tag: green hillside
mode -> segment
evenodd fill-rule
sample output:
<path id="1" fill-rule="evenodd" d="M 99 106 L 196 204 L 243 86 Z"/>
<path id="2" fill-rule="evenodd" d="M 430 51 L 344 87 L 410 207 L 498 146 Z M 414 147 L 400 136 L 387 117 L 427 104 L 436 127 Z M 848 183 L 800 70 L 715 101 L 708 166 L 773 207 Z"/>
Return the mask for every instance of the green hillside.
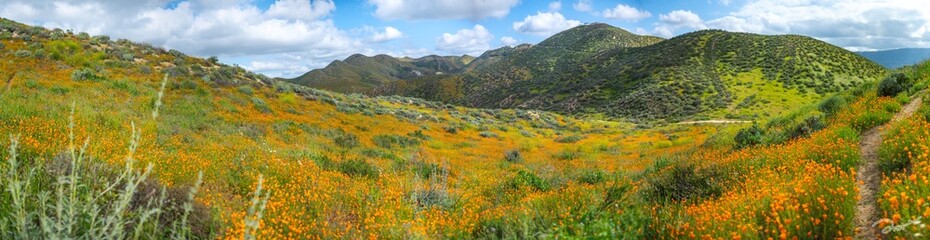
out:
<path id="1" fill-rule="evenodd" d="M 771 36 L 710 30 L 698 31 L 662 41 L 649 37 L 638 36 L 604 24 L 577 27 L 556 35 L 535 46 L 513 51 L 495 62 L 457 76 L 434 77 L 427 80 L 397 83 L 379 88 L 377 94 L 428 97 L 421 93 L 434 91 L 436 85 L 444 85 L 442 96 L 462 96 L 454 100 L 430 98 L 473 107 L 541 109 L 570 114 L 594 115 L 642 120 L 666 119 L 671 120 L 721 118 L 755 119 L 780 113 L 800 104 L 808 104 L 827 94 L 843 90 L 864 82 L 873 81 L 885 73 L 883 67 L 847 50 L 807 37 L 792 35 Z"/>
<path id="2" fill-rule="evenodd" d="M 396 58 L 382 54 L 370 57 L 359 54 L 355 54 L 341 61 L 337 60 L 322 69 L 316 69 L 294 79 L 286 79 L 290 82 L 307 86 L 347 93 L 355 93 L 366 92 L 381 85 L 404 79 L 411 79 L 423 76 L 457 73 L 462 71 L 466 65 L 475 58 L 467 55 L 459 56 L 438 56 L 432 55 L 414 59 L 408 58 Z"/>

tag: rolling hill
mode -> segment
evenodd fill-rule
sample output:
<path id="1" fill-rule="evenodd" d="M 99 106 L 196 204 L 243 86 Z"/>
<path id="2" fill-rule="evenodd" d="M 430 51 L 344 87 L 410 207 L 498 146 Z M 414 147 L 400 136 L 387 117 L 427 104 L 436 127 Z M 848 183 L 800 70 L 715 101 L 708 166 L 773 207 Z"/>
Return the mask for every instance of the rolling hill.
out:
<path id="1" fill-rule="evenodd" d="M 467 55 L 459 56 L 438 56 L 432 55 L 419 58 L 396 58 L 383 54 L 370 57 L 359 54 L 355 54 L 341 61 L 334 61 L 322 69 L 316 69 L 294 79 L 286 79 L 290 82 L 321 89 L 325 89 L 347 93 L 356 93 L 369 91 L 376 87 L 399 80 L 411 79 L 425 76 L 459 73 L 475 58 Z"/>
<path id="2" fill-rule="evenodd" d="M 875 51 L 867 51 L 855 52 L 867 58 L 888 68 L 898 68 L 904 66 L 916 64 L 930 59 L 930 48 L 903 48 L 897 49 Z"/>
<path id="3" fill-rule="evenodd" d="M 874 222 L 857 211 L 858 201 L 870 200 L 885 223 L 903 224 L 930 214 L 928 180 L 930 173 L 930 101 L 925 94 L 930 78 L 930 62 L 902 70 L 878 84 L 860 84 L 817 103 L 792 105 L 787 112 L 755 123 L 657 125 L 575 118 L 544 111 L 513 109 L 477 109 L 399 96 L 371 97 L 320 90 L 270 78 L 218 62 L 123 39 L 33 27 L 0 18 L 0 166 L 0 239 L 60 238 L 91 239 L 515 239 L 539 238 L 678 239 L 710 238 L 719 239 L 849 239 Z M 735 82 L 720 81 L 737 97 L 742 91 L 785 96 L 783 85 L 795 86 L 784 66 L 754 67 L 769 54 L 736 45 L 742 43 L 765 49 L 785 45 L 769 37 L 704 31 L 636 48 L 615 45 L 610 52 L 562 52 L 589 56 L 577 73 L 589 74 L 580 80 L 604 78 L 621 71 L 643 74 L 636 79 L 660 79 L 653 71 L 685 83 L 711 72 L 727 73 Z M 487 58 L 478 72 L 491 73 L 495 66 L 523 66 L 530 77 L 549 72 L 554 80 L 566 77 L 560 70 L 537 70 L 538 65 L 558 67 L 559 57 L 533 62 L 507 62 L 535 47 L 521 46 Z M 809 81 L 826 78 L 831 71 L 857 72 L 818 57 L 838 59 L 828 49 L 774 56 L 783 61 L 802 54 L 809 63 L 785 61 L 798 66 L 813 64 L 827 72 L 814 72 Z M 400 81 L 455 92 L 481 76 L 459 74 L 429 76 Z M 929 229 L 913 226 L 906 231 L 888 233 L 891 239 L 930 235 Z M 846 88 L 840 83 L 807 86 L 811 98 L 817 89 Z M 715 71 L 694 72 L 681 61 L 701 67 L 713 62 Z M 866 178 L 873 185 L 873 198 L 860 198 Z M 786 35 L 783 40 L 804 47 L 807 38 Z M 677 86 L 674 82 L 640 83 L 647 87 Z M 658 51 L 668 58 L 643 54 Z M 714 59 L 721 51 L 731 58 Z M 469 97 L 452 96 L 450 102 Z"/>
<path id="4" fill-rule="evenodd" d="M 456 76 L 442 76 L 393 83 L 377 88 L 375 94 L 413 96 L 482 108 L 514 108 L 547 110 L 569 114 L 596 115 L 642 120 L 666 119 L 671 120 L 721 118 L 754 119 L 780 113 L 799 104 L 807 104 L 829 94 L 874 80 L 884 75 L 883 67 L 849 51 L 808 37 L 794 35 L 772 36 L 711 30 L 698 31 L 666 40 L 636 35 L 605 24 L 594 24 L 577 27 L 555 35 L 535 46 L 525 46 L 519 49 L 500 49 L 489 52 L 511 51 L 493 62 Z M 447 92 L 435 93 L 437 89 Z M 472 62 L 481 62 L 481 57 Z"/>

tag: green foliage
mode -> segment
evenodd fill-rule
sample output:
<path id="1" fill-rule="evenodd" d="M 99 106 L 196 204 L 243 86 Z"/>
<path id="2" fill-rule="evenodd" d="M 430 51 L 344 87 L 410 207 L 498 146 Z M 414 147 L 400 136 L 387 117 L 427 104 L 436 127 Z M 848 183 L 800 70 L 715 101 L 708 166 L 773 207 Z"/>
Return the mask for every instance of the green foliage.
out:
<path id="1" fill-rule="evenodd" d="M 495 133 L 488 131 L 483 131 L 479 133 L 479 136 L 486 138 L 495 138 L 499 136 Z"/>
<path id="2" fill-rule="evenodd" d="M 13 54 L 17 57 L 24 58 L 30 57 L 34 54 L 31 51 L 27 50 L 18 50 Z"/>
<path id="3" fill-rule="evenodd" d="M 541 178 L 534 173 L 522 170 L 519 170 L 516 175 L 510 179 L 507 183 L 508 187 L 515 190 L 527 187 L 533 190 L 538 191 L 548 191 L 550 188 L 550 184 L 545 180 Z"/>
<path id="4" fill-rule="evenodd" d="M 602 170 L 596 169 L 590 169 L 582 172 L 578 178 L 579 182 L 587 184 L 597 184 L 606 181 L 606 174 Z M 615 198 L 618 196 L 611 196 L 611 194 L 615 194 L 617 193 L 612 193 L 608 191 L 608 200 L 614 200 L 611 198 Z"/>
<path id="5" fill-rule="evenodd" d="M 339 171 L 347 175 L 352 177 L 356 177 L 377 178 L 379 174 L 379 170 L 373 165 L 367 161 L 363 159 L 353 159 L 340 162 L 337 167 Z"/>
<path id="6" fill-rule="evenodd" d="M 394 145 L 404 148 L 419 145 L 420 141 L 414 138 L 404 136 L 396 135 L 377 135 L 372 138 L 372 141 L 376 144 L 374 145 L 387 149 L 393 149 Z"/>
<path id="7" fill-rule="evenodd" d="M 263 113 L 271 113 L 272 111 L 265 101 L 260 98 L 256 97 L 251 97 L 251 101 L 254 107 L 258 110 Z"/>
<path id="8" fill-rule="evenodd" d="M 245 85 L 238 87 L 238 91 L 242 93 L 250 96 L 254 94 L 254 90 L 249 86 Z"/>
<path id="9" fill-rule="evenodd" d="M 338 135 L 333 138 L 334 143 L 338 146 L 345 149 L 351 149 L 356 147 L 359 145 L 359 141 L 357 136 L 353 134 L 349 133 L 343 133 Z"/>
<path id="10" fill-rule="evenodd" d="M 88 68 L 80 68 L 75 70 L 74 70 L 71 75 L 71 79 L 77 81 L 96 81 L 105 80 L 105 77 L 98 75 L 92 70 Z"/>
<path id="11" fill-rule="evenodd" d="M 513 149 L 505 152 L 504 157 L 504 159 L 508 162 L 516 163 L 524 161 L 519 150 L 517 149 Z"/>
<path id="12" fill-rule="evenodd" d="M 647 199 L 656 202 L 676 202 L 706 198 L 713 198 L 719 196 L 723 190 L 722 186 L 718 182 L 721 174 L 711 168 L 701 169 L 697 169 L 693 165 L 683 164 L 675 164 L 670 168 L 653 175 L 648 176 L 646 180 L 647 185 L 643 190 Z"/>
<path id="13" fill-rule="evenodd" d="M 756 145 L 763 143 L 764 132 L 762 128 L 755 124 L 747 128 L 738 131 L 734 138 L 735 144 L 736 142 L 735 148 L 741 148 Z"/>
<path id="14" fill-rule="evenodd" d="M 562 143 L 574 143 L 579 141 L 585 137 L 578 135 L 568 135 L 566 136 L 561 136 L 556 138 L 555 141 L 555 142 Z"/>
<path id="15" fill-rule="evenodd" d="M 819 104 L 818 109 L 826 115 L 830 116 L 834 114 L 847 105 L 846 99 L 843 97 L 838 95 L 834 95 L 826 99 Z"/>
<path id="16" fill-rule="evenodd" d="M 826 128 L 826 124 L 823 121 L 819 116 L 812 116 L 807 118 L 802 122 L 797 125 L 789 132 L 788 137 L 789 139 L 793 139 L 797 138 L 810 136 L 812 133 L 820 130 Z"/>
<path id="17" fill-rule="evenodd" d="M 879 96 L 895 96 L 904 91 L 909 89 L 913 86 L 913 82 L 902 73 L 896 73 L 884 79 L 879 83 L 877 92 Z"/>

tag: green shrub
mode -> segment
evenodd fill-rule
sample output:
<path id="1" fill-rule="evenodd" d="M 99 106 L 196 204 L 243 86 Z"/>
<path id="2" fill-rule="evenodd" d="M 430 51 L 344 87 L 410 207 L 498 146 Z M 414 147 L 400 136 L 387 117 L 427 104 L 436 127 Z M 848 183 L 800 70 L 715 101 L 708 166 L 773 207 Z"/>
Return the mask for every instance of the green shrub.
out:
<path id="1" fill-rule="evenodd" d="M 569 135 L 567 136 L 562 136 L 555 139 L 556 142 L 561 143 L 574 143 L 579 141 L 584 138 L 582 137 L 584 136 L 576 135 Z"/>
<path id="2" fill-rule="evenodd" d="M 377 135 L 372 138 L 372 141 L 376 144 L 374 145 L 387 149 L 392 149 L 396 145 L 403 147 L 415 146 L 420 144 L 420 141 L 416 139 L 408 137 L 396 135 Z"/>
<path id="3" fill-rule="evenodd" d="M 511 150 L 509 150 L 505 152 L 504 157 L 507 162 L 517 163 L 518 162 L 522 162 L 523 159 L 519 150 L 515 149 Z"/>
<path id="4" fill-rule="evenodd" d="M 507 186 L 515 190 L 525 187 L 528 187 L 536 191 L 548 191 L 550 187 L 549 183 L 535 174 L 523 170 L 519 170 L 515 176 L 508 181 Z"/>
<path id="5" fill-rule="evenodd" d="M 133 61 L 135 58 L 133 54 L 129 53 L 126 53 L 121 55 L 121 59 L 125 61 Z"/>
<path id="6" fill-rule="evenodd" d="M 424 134 L 422 130 L 414 130 L 416 131 L 407 134 L 407 136 L 420 139 L 423 140 L 429 140 L 431 139 L 428 135 Z"/>
<path id="7" fill-rule="evenodd" d="M 695 199 L 718 197 L 722 192 L 722 188 L 717 181 L 721 175 L 711 168 L 699 170 L 692 165 L 682 164 L 676 164 L 671 168 L 648 177 L 646 188 L 644 189 L 646 198 L 656 202 L 666 202 L 671 201 L 676 202 Z"/>
<path id="8" fill-rule="evenodd" d="M 788 138 L 791 139 L 809 136 L 814 132 L 818 131 L 825 128 L 826 126 L 825 124 L 819 116 L 811 116 L 800 123 L 793 128 L 788 134 Z"/>
<path id="9" fill-rule="evenodd" d="M 451 134 L 456 134 L 458 132 L 458 128 L 457 128 L 454 126 L 448 125 L 443 127 L 444 131 Z"/>
<path id="10" fill-rule="evenodd" d="M 763 142 L 764 132 L 758 125 L 755 124 L 747 128 L 738 131 L 734 138 L 736 149 L 760 144 Z"/>
<path id="11" fill-rule="evenodd" d="M 911 88 L 913 84 L 903 73 L 895 73 L 881 81 L 878 86 L 878 96 L 895 96 L 900 93 Z"/>
<path id="12" fill-rule="evenodd" d="M 581 151 L 577 150 L 566 149 L 561 151 L 560 151 L 554 155 L 554 159 L 555 158 L 559 160 L 573 160 L 581 157 Z"/>
<path id="13" fill-rule="evenodd" d="M 370 163 L 362 159 L 353 159 L 345 161 L 338 163 L 338 170 L 343 173 L 349 176 L 354 177 L 361 177 L 374 178 L 378 177 L 379 173 L 378 169 Z"/>
<path id="14" fill-rule="evenodd" d="M 263 113 L 271 113 L 272 111 L 270 107 L 265 103 L 265 101 L 260 98 L 256 97 L 252 97 L 251 100 L 253 104 L 256 109 Z"/>
<path id="15" fill-rule="evenodd" d="M 242 93 L 250 96 L 254 94 L 254 90 L 249 86 L 245 85 L 238 87 L 238 91 Z"/>
<path id="16" fill-rule="evenodd" d="M 17 57 L 23 58 L 30 57 L 32 56 L 32 52 L 28 50 L 19 50 L 14 53 L 14 55 Z"/>
<path id="17" fill-rule="evenodd" d="M 579 175 L 578 181 L 582 183 L 589 184 L 595 184 L 600 183 L 606 180 L 606 175 L 603 171 L 598 169 L 593 169 L 595 170 L 586 170 Z"/>
<path id="18" fill-rule="evenodd" d="M 338 135 L 334 138 L 333 139 L 334 143 L 338 146 L 345 149 L 350 149 L 354 148 L 359 145 L 359 142 L 358 137 L 350 133 L 344 133 L 339 135 Z"/>
<path id="19" fill-rule="evenodd" d="M 87 80 L 96 81 L 105 79 L 103 77 L 98 75 L 92 70 L 88 68 L 81 68 L 73 71 L 71 75 L 71 79 L 77 81 L 82 81 Z"/>
<path id="20" fill-rule="evenodd" d="M 868 111 L 859 115 L 859 116 L 852 120 L 851 126 L 858 131 L 864 131 L 873 127 L 878 126 L 887 122 L 891 120 L 893 116 L 889 113 L 882 111 Z"/>
<path id="21" fill-rule="evenodd" d="M 492 132 L 488 131 L 483 131 L 479 133 L 479 136 L 486 138 L 496 138 L 498 135 Z"/>
<path id="22" fill-rule="evenodd" d="M 826 99 L 820 103 L 818 107 L 820 111 L 829 116 L 833 115 L 844 107 L 845 107 L 847 103 L 844 97 L 835 95 Z"/>

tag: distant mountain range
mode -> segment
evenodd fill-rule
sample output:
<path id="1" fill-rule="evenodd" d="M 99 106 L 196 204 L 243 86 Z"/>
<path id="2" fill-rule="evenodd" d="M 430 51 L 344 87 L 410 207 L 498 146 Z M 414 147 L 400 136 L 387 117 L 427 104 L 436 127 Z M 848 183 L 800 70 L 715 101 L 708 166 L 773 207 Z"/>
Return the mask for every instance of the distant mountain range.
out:
<path id="1" fill-rule="evenodd" d="M 925 60 L 930 59 L 930 48 L 900 48 L 902 49 L 897 49 L 878 51 L 867 51 L 855 52 L 890 69 L 898 68 L 904 66 L 916 64 Z"/>
<path id="2" fill-rule="evenodd" d="M 666 40 L 658 37 L 639 35 L 602 23 L 581 25 L 559 33 L 535 45 L 528 44 L 491 50 L 472 60 L 467 57 L 443 57 L 445 69 L 430 68 L 381 55 L 370 58 L 355 56 L 289 81 L 315 87 L 344 92 L 362 92 L 374 95 L 401 95 L 447 102 L 471 107 L 540 109 L 564 113 L 648 120 L 653 119 L 743 118 L 750 119 L 773 114 L 818 100 L 827 94 L 850 88 L 866 81 L 873 81 L 885 74 L 885 68 L 861 56 L 813 38 L 796 35 L 772 36 L 711 30 L 697 31 Z M 356 63 L 362 59 L 377 63 Z M 428 74 L 442 70 L 443 74 Z M 413 70 L 424 74 L 410 74 Z"/>

